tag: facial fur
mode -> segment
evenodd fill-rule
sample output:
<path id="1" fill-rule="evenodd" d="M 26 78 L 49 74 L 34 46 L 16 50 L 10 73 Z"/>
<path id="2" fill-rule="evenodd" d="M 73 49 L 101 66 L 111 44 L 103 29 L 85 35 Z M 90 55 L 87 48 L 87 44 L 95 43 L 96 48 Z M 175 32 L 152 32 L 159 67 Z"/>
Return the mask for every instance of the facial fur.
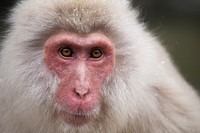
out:
<path id="1" fill-rule="evenodd" d="M 3 47 L 0 57 L 0 118 L 0 133 L 92 133 L 96 132 L 107 133 L 159 133 L 163 132 L 180 133 L 188 132 L 195 133 L 200 132 L 199 116 L 200 107 L 199 98 L 190 85 L 188 85 L 177 71 L 170 59 L 165 49 L 161 46 L 159 41 L 147 31 L 143 25 L 138 22 L 137 17 L 138 13 L 129 6 L 129 2 L 125 0 L 58 0 L 28 0 L 19 2 L 13 10 L 8 21 L 11 26 L 9 31 L 3 42 Z M 53 65 L 46 60 L 52 60 L 51 55 L 46 54 L 46 45 L 51 37 L 62 34 L 72 34 L 80 39 L 96 34 L 104 36 L 112 46 L 114 50 L 112 66 L 106 66 L 112 70 L 102 70 L 110 74 L 101 77 L 105 77 L 102 83 L 97 95 L 93 95 L 99 100 L 91 104 L 99 105 L 95 110 L 87 112 L 90 109 L 83 107 L 81 114 L 88 115 L 90 121 L 82 126 L 73 126 L 63 120 L 62 115 L 63 107 L 60 103 L 64 105 L 68 102 L 66 90 L 58 89 L 62 85 L 66 87 L 67 82 L 62 82 L 70 78 L 61 78 L 65 72 L 62 73 L 59 67 L 65 68 L 65 65 L 59 65 L 58 59 Z M 87 71 L 78 65 L 72 67 L 74 71 L 78 70 Z M 59 97 L 64 97 L 60 101 L 56 99 L 59 92 Z M 75 108 L 71 103 L 66 108 Z M 70 70 L 64 77 L 72 75 Z M 97 75 L 96 73 L 88 72 L 92 75 Z M 67 67 L 66 71 L 72 68 Z M 76 80 L 78 77 L 71 77 Z M 102 73 L 99 68 L 99 73 Z M 58 75 L 57 71 L 61 72 Z M 58 63 L 59 66 L 55 67 Z M 92 112 L 92 115 L 88 114 Z"/>

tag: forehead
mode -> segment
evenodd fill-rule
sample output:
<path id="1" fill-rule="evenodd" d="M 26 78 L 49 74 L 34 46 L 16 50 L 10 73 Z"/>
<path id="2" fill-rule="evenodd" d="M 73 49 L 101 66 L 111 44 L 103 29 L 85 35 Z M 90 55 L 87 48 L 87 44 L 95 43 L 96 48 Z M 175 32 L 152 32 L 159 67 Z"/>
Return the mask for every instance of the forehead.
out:
<path id="1" fill-rule="evenodd" d="M 17 16 L 24 19 L 20 22 L 27 25 L 32 26 L 32 25 L 37 26 L 41 26 L 38 28 L 50 28 L 55 27 L 59 29 L 81 33 L 87 33 L 92 32 L 92 31 L 101 29 L 102 30 L 109 27 L 108 25 L 111 20 L 112 17 L 113 19 L 113 14 L 111 8 L 117 7 L 118 6 L 117 1 L 113 2 L 112 0 L 78 0 L 58 0 L 60 1 L 52 0 L 27 0 L 27 1 L 21 4 L 21 8 L 16 11 Z M 114 16 L 117 16 L 116 12 Z"/>
<path id="2" fill-rule="evenodd" d="M 42 46 L 43 42 L 44 42 L 51 36 L 58 33 L 63 32 L 68 32 L 80 34 L 88 34 L 98 32 L 100 32 L 107 36 L 113 41 L 118 42 L 118 44 L 124 44 L 120 41 L 125 39 L 119 37 L 123 34 L 127 34 L 126 26 L 130 24 L 130 15 L 127 7 L 127 3 L 124 3 L 125 0 L 58 0 L 26 0 L 18 4 L 13 10 L 12 15 L 9 22 L 11 21 L 12 29 L 19 38 L 22 32 L 27 36 L 22 36 L 23 40 L 27 46 Z M 133 27 L 129 29 L 134 29 L 134 27 Z M 123 27 L 125 28 L 118 28 Z"/>

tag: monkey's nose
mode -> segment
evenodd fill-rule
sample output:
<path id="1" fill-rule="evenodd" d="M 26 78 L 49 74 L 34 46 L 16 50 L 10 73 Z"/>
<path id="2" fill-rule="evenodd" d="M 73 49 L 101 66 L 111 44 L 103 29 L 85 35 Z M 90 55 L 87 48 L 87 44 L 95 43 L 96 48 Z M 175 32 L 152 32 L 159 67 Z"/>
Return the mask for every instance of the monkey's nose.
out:
<path id="1" fill-rule="evenodd" d="M 82 89 L 74 88 L 74 93 L 75 93 L 77 97 L 82 98 L 86 97 L 89 93 L 89 89 L 84 89 L 80 88 Z"/>

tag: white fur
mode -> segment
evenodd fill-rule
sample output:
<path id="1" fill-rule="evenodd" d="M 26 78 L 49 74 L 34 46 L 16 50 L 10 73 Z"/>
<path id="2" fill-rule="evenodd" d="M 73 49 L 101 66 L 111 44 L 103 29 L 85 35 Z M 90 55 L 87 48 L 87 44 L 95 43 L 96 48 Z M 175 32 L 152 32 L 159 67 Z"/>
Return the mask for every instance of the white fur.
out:
<path id="1" fill-rule="evenodd" d="M 177 71 L 164 48 L 160 44 L 137 20 L 137 12 L 130 8 L 128 1 L 124 0 L 28 0 L 20 1 L 12 11 L 9 21 L 11 25 L 9 32 L 3 43 L 3 49 L 0 56 L 0 133 L 99 133 L 182 133 L 200 133 L 200 101 L 196 93 L 191 86 L 187 84 Z M 107 36 L 115 45 L 116 51 L 116 66 L 107 82 L 103 85 L 102 90 L 103 98 L 99 117 L 94 121 L 85 126 L 77 128 L 70 126 L 63 122 L 59 115 L 60 108 L 54 101 L 54 95 L 59 84 L 59 79 L 45 67 L 43 53 L 43 47 L 46 40 L 52 35 L 61 31 L 67 31 L 74 32 L 78 34 L 86 34 L 94 32 L 101 32 Z"/>

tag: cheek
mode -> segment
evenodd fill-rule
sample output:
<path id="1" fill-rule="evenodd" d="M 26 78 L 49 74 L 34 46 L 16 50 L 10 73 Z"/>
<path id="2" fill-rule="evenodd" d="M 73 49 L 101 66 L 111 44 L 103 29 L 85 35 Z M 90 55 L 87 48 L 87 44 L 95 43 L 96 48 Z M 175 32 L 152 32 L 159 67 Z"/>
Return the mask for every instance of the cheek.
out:
<path id="1" fill-rule="evenodd" d="M 69 67 L 71 66 L 65 62 L 64 62 L 60 59 L 59 58 L 57 52 L 53 51 L 54 52 L 50 51 L 46 51 L 45 55 L 46 55 L 44 60 L 48 69 L 53 73 L 57 75 L 59 78 L 63 79 L 63 76 L 64 78 L 67 74 L 68 75 L 69 70 L 73 70 Z"/>
<path id="2" fill-rule="evenodd" d="M 109 56 L 104 59 L 103 59 L 102 63 L 98 64 L 93 63 L 95 64 L 93 64 L 89 62 L 87 65 L 87 66 L 91 66 L 89 68 L 91 74 L 90 77 L 94 80 L 96 78 L 97 78 L 102 82 L 108 77 L 111 75 L 115 67 L 115 54 L 114 54 L 110 56 Z M 92 64 L 92 66 L 89 65 Z"/>

